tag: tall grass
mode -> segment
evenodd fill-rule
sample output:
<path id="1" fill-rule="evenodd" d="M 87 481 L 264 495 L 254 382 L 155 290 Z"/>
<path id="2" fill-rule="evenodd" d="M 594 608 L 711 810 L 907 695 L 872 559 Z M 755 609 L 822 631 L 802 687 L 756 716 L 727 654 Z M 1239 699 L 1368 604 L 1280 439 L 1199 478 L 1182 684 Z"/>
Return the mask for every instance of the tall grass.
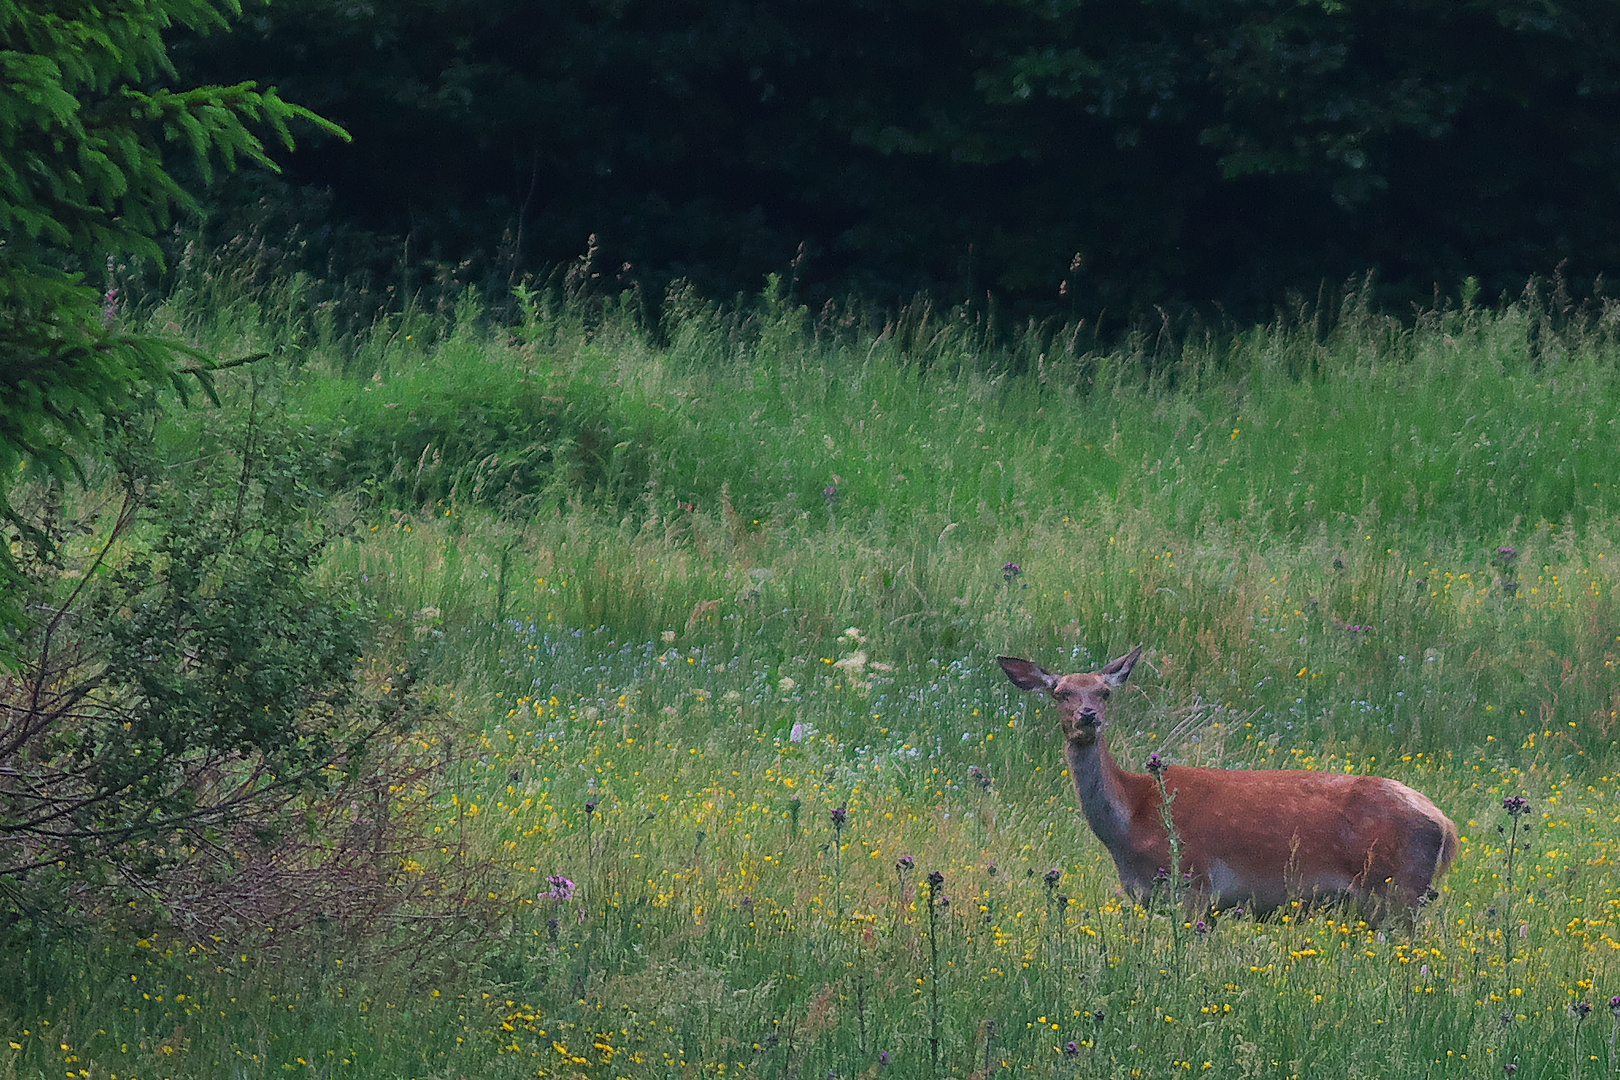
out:
<path id="1" fill-rule="evenodd" d="M 329 549 L 325 573 L 404 628 L 461 729 L 441 821 L 504 871 L 509 923 L 451 970 L 408 970 L 312 948 L 309 968 L 272 968 L 165 935 L 108 944 L 48 999 L 0 1013 L 0 1076 L 86 1069 L 125 1076 L 284 1075 L 877 1076 L 1355 1076 L 1605 1076 L 1616 1069 L 1606 1000 L 1620 988 L 1620 893 L 1616 889 L 1620 613 L 1614 604 L 1619 468 L 1614 311 L 1567 322 L 1533 303 L 1432 313 L 1404 327 L 1352 304 L 1333 328 L 1283 322 L 1162 352 L 1084 348 L 1079 334 L 1036 326 L 1000 345 L 968 320 L 918 309 L 884 325 L 801 311 L 775 291 L 749 317 L 678 298 L 657 338 L 620 311 L 534 298 L 514 328 L 487 328 L 470 302 L 450 321 L 411 317 L 347 348 L 315 347 L 226 387 L 226 408 L 267 407 L 319 437 L 351 530 Z M 1367 929 L 1334 912 L 1253 923 L 1123 902 L 1108 858 L 1075 811 L 1050 711 L 1006 685 L 992 656 L 1025 654 L 1054 669 L 1090 668 L 1140 642 L 1150 648 L 1109 735 L 1119 759 L 1377 772 L 1419 787 L 1457 820 L 1464 838 L 1456 865 L 1412 934 Z M 170 314 L 222 352 L 281 332 L 273 322 Z M 1508 796 L 1528 796 L 1531 814 L 1510 823 Z"/>

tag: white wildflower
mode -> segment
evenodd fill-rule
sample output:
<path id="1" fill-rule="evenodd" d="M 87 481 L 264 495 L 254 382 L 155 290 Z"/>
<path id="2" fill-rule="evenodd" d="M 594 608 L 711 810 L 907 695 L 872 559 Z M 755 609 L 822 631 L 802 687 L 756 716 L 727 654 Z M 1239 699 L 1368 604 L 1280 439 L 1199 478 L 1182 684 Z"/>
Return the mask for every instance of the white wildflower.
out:
<path id="1" fill-rule="evenodd" d="M 841 669 L 853 676 L 858 676 L 865 668 L 868 661 L 868 654 L 863 650 L 858 650 L 841 658 L 832 665 Z"/>

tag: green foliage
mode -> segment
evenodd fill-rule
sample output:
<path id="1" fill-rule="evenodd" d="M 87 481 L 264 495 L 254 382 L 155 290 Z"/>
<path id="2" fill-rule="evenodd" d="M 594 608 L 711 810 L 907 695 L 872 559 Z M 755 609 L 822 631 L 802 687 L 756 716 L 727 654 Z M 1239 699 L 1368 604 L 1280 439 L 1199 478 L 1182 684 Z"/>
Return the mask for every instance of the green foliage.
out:
<path id="1" fill-rule="evenodd" d="M 108 630 L 101 683 L 134 694 L 117 712 L 128 721 L 121 734 L 103 739 L 94 754 L 99 785 L 155 798 L 161 815 L 180 812 L 195 793 L 174 789 L 173 778 L 149 763 L 180 761 L 191 755 L 264 756 L 272 775 L 292 776 L 326 760 L 335 749 L 321 719 L 346 706 L 361 635 L 360 615 L 310 581 L 325 539 L 311 528 L 306 515 L 321 502 L 293 454 L 261 446 L 250 448 L 241 481 L 246 491 L 199 495 L 198 484 L 168 485 L 149 505 L 149 516 L 163 526 L 148 550 L 137 551 L 106 574 L 105 588 L 95 592 L 91 619 Z M 231 455 L 219 455 L 215 467 L 235 465 Z"/>
<path id="2" fill-rule="evenodd" d="M 546 492 L 563 499 L 576 494 L 626 505 L 639 499 L 666 442 L 676 434 L 675 424 L 645 401 L 625 400 L 593 372 L 526 351 L 490 350 L 471 329 L 432 349 L 408 349 L 389 359 L 391 371 L 369 380 L 317 379 L 302 402 L 331 437 L 330 476 L 335 487 L 363 487 L 388 504 L 403 507 L 435 503 L 499 505 L 514 513 Z"/>
<path id="3" fill-rule="evenodd" d="M 175 357 L 203 358 L 166 338 L 128 333 L 117 325 L 116 293 L 95 288 L 86 281 L 86 268 L 120 255 L 158 256 L 155 234 L 198 205 L 180 179 L 188 167 L 206 183 L 217 165 L 231 170 L 244 162 L 275 168 L 255 126 L 290 148 L 289 122 L 303 120 L 335 133 L 336 127 L 252 83 L 173 90 L 156 84 L 173 76 L 162 34 L 180 26 L 202 33 L 219 29 L 240 10 L 235 0 L 138 0 L 116 4 L 8 2 L 0 4 L 0 76 L 9 88 L 0 107 L 0 512 L 28 531 L 9 509 L 9 493 L 23 463 L 62 477 L 100 432 L 107 416 L 126 412 L 154 382 L 186 390 Z M 15 628 L 21 614 L 14 607 L 0 612 L 0 623 Z M 0 575 L 14 572 L 7 558 Z"/>
<path id="4" fill-rule="evenodd" d="M 333 762 L 352 756 L 377 719 L 351 697 L 365 620 L 349 600 L 312 580 L 326 538 L 308 515 L 322 500 L 307 481 L 307 450 L 251 427 L 245 442 L 205 441 L 188 466 L 125 477 L 126 494 L 98 511 L 95 502 L 62 504 L 59 487 L 45 487 L 37 516 L 51 523 L 58 557 L 28 562 L 29 610 L 39 613 L 20 640 L 23 661 L 7 684 L 0 732 L 0 890 L 12 912 L 34 913 L 39 893 L 75 880 L 130 879 L 161 890 L 164 873 L 203 850 L 231 849 L 233 835 L 317 780 Z"/>
<path id="5" fill-rule="evenodd" d="M 273 953 L 154 933 L 76 943 L 14 934 L 0 980 L 0 1067 L 24 1076 L 70 1069 L 175 1076 L 386 1075 L 737 1076 L 1349 1076 L 1592 1075 L 1618 1067 L 1601 1003 L 1620 990 L 1616 766 L 1620 758 L 1620 495 L 1611 448 L 1597 437 L 1617 413 L 1615 312 L 1562 322 L 1531 294 L 1516 306 L 1424 313 L 1414 329 L 1350 308 L 1340 325 L 1278 323 L 1155 357 L 1147 343 L 1099 352 L 1033 327 L 1014 353 L 992 350 L 951 316 L 864 328 L 832 311 L 821 328 L 776 292 L 751 316 L 686 306 L 665 344 L 585 308 L 535 309 L 513 339 L 419 320 L 345 355 L 313 355 L 279 379 L 221 378 L 222 409 L 281 413 L 324 452 L 384 417 L 430 399 L 430 374 L 458 401 L 506 401 L 495 377 L 586 381 L 616 415 L 663 414 L 646 497 L 627 506 L 613 488 L 574 487 L 568 499 L 491 507 L 462 488 L 428 508 L 406 493 L 324 548 L 316 575 L 357 586 L 430 673 L 456 731 L 443 786 L 399 785 L 352 817 L 360 837 L 392 813 L 430 813 L 431 851 L 500 871 L 489 887 L 504 915 L 449 950 L 395 966 L 315 919 Z M 1112 862 L 1078 816 L 1048 709 L 1010 688 L 991 657 L 1013 651 L 1074 671 L 1147 644 L 1108 734 L 1120 761 L 1350 771 L 1392 776 L 1431 796 L 1461 826 L 1458 859 L 1413 930 L 1363 928 L 1334 911 L 1258 922 L 1121 903 Z M 200 412 L 177 414 L 159 441 L 174 462 L 198 456 Z M 425 875 L 414 855 L 376 864 L 352 892 Z M 385 911 L 377 921 L 412 935 L 456 921 Z M 350 463 L 375 481 L 398 460 L 376 444 Z M 19 981 L 56 977 L 51 996 L 8 993 Z M 1503 798 L 1524 796 L 1531 812 L 1507 819 Z"/>
<path id="6" fill-rule="evenodd" d="M 331 133 L 338 130 L 306 109 L 283 101 L 274 89 L 258 92 L 254 83 L 176 90 L 151 86 L 151 80 L 174 76 L 162 35 L 179 26 L 204 33 L 222 29 L 241 9 L 234 0 L 138 0 L 108 8 L 87 3 L 43 4 L 11 1 L 0 10 L 0 67 L 13 91 L 0 115 L 0 142 L 7 150 L 0 172 L 0 221 L 13 259 L 43 252 L 157 255 L 154 236 L 180 213 L 196 209 L 195 199 L 172 174 L 171 146 L 196 167 L 206 183 L 217 161 L 229 170 L 243 160 L 274 169 L 265 145 L 248 124 L 263 124 L 279 144 L 291 149 L 290 120 L 313 122 Z"/>
<path id="7" fill-rule="evenodd" d="M 201 78 L 226 82 L 268 69 L 290 92 L 349 124 L 362 137 L 353 152 L 329 145 L 293 164 L 296 181 L 337 190 L 337 219 L 409 239 L 403 292 L 443 268 L 504 290 L 525 271 L 547 272 L 600 240 L 599 279 L 660 285 L 677 276 L 724 297 L 791 267 L 798 292 L 817 301 L 851 291 L 885 303 L 925 288 L 950 303 L 996 298 L 1038 311 L 1117 319 L 1214 299 L 1242 318 L 1265 318 L 1293 289 L 1313 293 L 1374 267 L 1403 301 L 1429 302 L 1435 288 L 1477 274 L 1491 297 L 1565 261 L 1583 289 L 1620 260 L 1612 209 L 1619 204 L 1617 8 L 1606 0 L 1368 3 L 1208 0 L 980 0 L 943 6 L 911 0 L 762 6 L 737 0 L 643 0 L 575 5 L 409 0 L 374 7 L 323 0 L 280 0 L 257 8 L 237 38 L 186 46 L 183 62 Z M 372 270 L 394 275 L 401 247 L 379 242 Z"/>
<path id="8" fill-rule="evenodd" d="M 1215 523 L 1297 538 L 1338 531 L 1369 513 L 1397 538 L 1462 535 L 1514 540 L 1538 522 L 1580 527 L 1611 512 L 1619 499 L 1620 451 L 1602 403 L 1620 391 L 1613 355 L 1618 310 L 1613 304 L 1585 318 L 1547 308 L 1539 284 L 1503 310 L 1429 311 L 1414 329 L 1368 311 L 1365 292 L 1343 297 L 1344 316 L 1329 328 L 1306 316 L 1207 339 L 1095 349 L 1077 326 L 1029 325 L 1000 346 L 963 311 L 938 313 L 921 304 L 876 327 L 832 309 L 814 326 L 803 310 L 768 296 L 746 314 L 666 316 L 667 347 L 625 318 L 590 326 L 573 309 L 557 308 L 511 338 L 473 327 L 435 344 L 427 331 L 362 349 L 364 377 L 310 369 L 289 393 L 291 409 L 326 438 L 342 485 L 369 485 L 400 510 L 428 503 L 501 505 L 548 488 L 633 512 L 634 520 L 673 519 L 693 503 L 722 520 L 731 511 L 762 536 L 854 521 L 936 535 L 951 521 L 967 532 L 1009 514 L 1033 522 L 1127 494 L 1188 542 Z M 917 518 L 894 518 L 895 502 L 919 508 Z"/>

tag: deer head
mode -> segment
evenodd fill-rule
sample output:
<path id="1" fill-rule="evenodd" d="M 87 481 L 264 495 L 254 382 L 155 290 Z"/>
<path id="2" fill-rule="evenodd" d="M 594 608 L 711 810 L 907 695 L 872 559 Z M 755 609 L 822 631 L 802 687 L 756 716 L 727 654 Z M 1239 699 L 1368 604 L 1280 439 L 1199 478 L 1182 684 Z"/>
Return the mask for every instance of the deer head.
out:
<path id="1" fill-rule="evenodd" d="M 1129 653 L 1114 660 L 1096 672 L 1077 673 L 1058 676 L 1028 660 L 1002 656 L 998 662 L 1013 684 L 1026 691 L 1043 691 L 1049 693 L 1058 706 L 1062 730 L 1070 741 L 1084 746 L 1095 742 L 1107 722 L 1108 700 L 1112 690 L 1124 685 L 1143 650 L 1139 645 Z"/>

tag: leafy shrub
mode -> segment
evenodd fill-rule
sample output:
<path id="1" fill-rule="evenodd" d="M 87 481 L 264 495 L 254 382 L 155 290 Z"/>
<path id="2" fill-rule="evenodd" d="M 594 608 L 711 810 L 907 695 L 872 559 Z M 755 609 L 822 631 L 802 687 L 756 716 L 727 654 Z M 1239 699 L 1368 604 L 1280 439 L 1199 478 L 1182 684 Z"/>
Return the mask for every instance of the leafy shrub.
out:
<path id="1" fill-rule="evenodd" d="M 328 926 L 366 927 L 421 892 L 459 898 L 461 891 L 439 882 L 414 838 L 428 831 L 394 796 L 404 785 L 429 791 L 444 756 L 434 739 L 404 736 L 431 721 L 408 668 L 394 664 L 363 680 L 360 661 L 371 618 L 343 589 L 319 583 L 315 572 L 330 533 L 321 521 L 322 493 L 311 485 L 313 446 L 251 416 L 245 428 L 207 423 L 196 434 L 189 463 L 158 467 L 138 453 L 127 453 L 116 478 L 78 502 L 54 484 L 34 489 L 27 504 L 59 555 L 25 564 L 33 621 L 21 642 L 24 661 L 0 683 L 0 926 L 46 928 L 121 911 L 121 899 L 155 897 L 168 918 L 217 941 L 259 935 L 267 925 L 289 930 L 318 917 Z M 414 875 L 399 873 L 413 854 Z"/>
<path id="2" fill-rule="evenodd" d="M 330 436 L 330 483 L 343 488 L 370 487 L 393 505 L 415 505 L 459 501 L 501 506 L 546 492 L 587 494 L 614 505 L 633 501 L 652 477 L 655 446 L 673 429 L 672 421 L 588 377 L 514 367 L 511 353 L 460 349 L 452 341 L 433 360 L 363 383 L 335 379 L 324 381 L 312 396 L 311 412 L 335 419 Z"/>

